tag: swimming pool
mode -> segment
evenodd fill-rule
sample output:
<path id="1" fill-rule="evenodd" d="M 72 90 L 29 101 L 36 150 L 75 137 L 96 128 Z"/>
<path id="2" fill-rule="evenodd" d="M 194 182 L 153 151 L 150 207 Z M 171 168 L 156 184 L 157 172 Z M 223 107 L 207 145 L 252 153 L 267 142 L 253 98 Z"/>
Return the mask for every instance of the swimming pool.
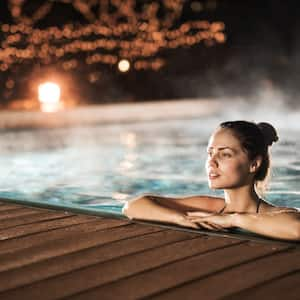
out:
<path id="1" fill-rule="evenodd" d="M 46 129 L 26 129 L 2 130 L 0 137 L 0 183 L 0 197 L 24 201 L 25 203 L 76 209 L 83 212 L 104 212 L 119 215 L 125 202 L 135 196 L 144 193 L 151 193 L 172 196 L 194 195 L 199 194 L 220 195 L 220 191 L 212 191 L 208 189 L 204 167 L 208 137 L 217 124 L 225 118 L 221 113 L 197 118 L 170 120 L 141 121 L 128 123 L 119 123 Z M 299 184 L 300 174 L 299 133 L 300 129 L 281 126 L 279 130 L 280 140 L 272 149 L 273 177 L 266 199 L 274 204 L 300 208 L 300 191 Z"/>

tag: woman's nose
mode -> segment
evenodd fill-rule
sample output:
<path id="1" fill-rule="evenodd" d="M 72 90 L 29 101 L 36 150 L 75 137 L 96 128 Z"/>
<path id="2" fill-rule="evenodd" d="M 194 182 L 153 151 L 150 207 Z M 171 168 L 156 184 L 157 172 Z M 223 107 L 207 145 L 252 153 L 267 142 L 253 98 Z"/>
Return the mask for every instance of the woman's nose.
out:
<path id="1" fill-rule="evenodd" d="M 218 163 L 215 155 L 210 155 L 209 157 L 208 155 L 207 161 L 207 165 L 210 166 L 214 166 L 214 167 L 218 166 Z"/>

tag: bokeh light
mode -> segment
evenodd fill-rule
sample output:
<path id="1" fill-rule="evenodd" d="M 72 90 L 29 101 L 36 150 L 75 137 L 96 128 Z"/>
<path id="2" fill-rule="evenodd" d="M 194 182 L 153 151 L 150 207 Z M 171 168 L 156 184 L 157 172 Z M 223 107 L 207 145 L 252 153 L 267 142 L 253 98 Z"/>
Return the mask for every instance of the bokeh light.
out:
<path id="1" fill-rule="evenodd" d="M 160 57 L 160 52 L 166 49 L 173 49 L 181 47 L 189 47 L 207 41 L 209 45 L 225 42 L 224 22 L 193 21 L 179 22 L 185 1 L 179 0 L 150 1 L 142 4 L 142 9 L 137 11 L 138 2 L 134 0 L 92 1 L 73 1 L 67 0 L 45 1 L 30 16 L 26 10 L 27 0 L 18 1 L 9 0 L 10 13 L 14 20 L 14 24 L 2 24 L 1 29 L 3 36 L 0 49 L 0 71 L 5 72 L 15 65 L 22 63 L 38 62 L 43 65 L 58 64 L 64 70 L 69 70 L 79 68 L 78 57 L 79 55 L 87 65 L 96 64 L 118 65 L 121 58 L 132 61 L 130 66 L 137 70 L 144 69 L 158 70 L 165 65 L 165 60 Z M 55 8 L 54 2 L 63 2 L 65 6 L 69 5 L 85 19 L 86 23 L 73 23 L 67 22 L 59 26 L 39 27 L 37 22 L 42 22 Z M 193 10 L 199 10 L 201 3 L 195 0 L 191 5 Z"/>
<path id="2" fill-rule="evenodd" d="M 40 74 L 47 74 L 49 69 L 66 77 L 70 76 L 74 82 L 81 82 L 73 88 L 72 94 L 79 95 L 86 88 L 79 100 L 83 102 L 96 101 L 92 94 L 94 90 L 101 86 L 112 73 L 122 72 L 127 77 L 134 76 L 135 72 L 154 71 L 159 71 L 164 68 L 168 68 L 168 62 L 171 52 L 175 52 L 179 48 L 191 48 L 201 43 L 206 46 L 224 43 L 226 39 L 224 22 L 199 20 L 195 17 L 186 19 L 186 9 L 193 11 L 193 16 L 197 15 L 196 11 L 200 8 L 204 11 L 206 2 L 194 0 L 190 7 L 185 0 L 147 0 L 143 1 L 131 0 L 110 0 L 100 1 L 90 0 L 84 1 L 58 0 L 48 1 L 42 0 L 37 3 L 27 0 L 7 0 L 8 24 L 0 22 L 0 74 L 2 79 L 2 95 L 6 106 L 15 99 L 22 98 L 31 98 L 27 89 L 31 84 L 31 78 L 53 78 Z M 67 100 L 74 99 L 64 88 L 64 106 L 68 106 Z M 105 84 L 104 97 L 106 93 L 121 94 L 113 92 Z M 60 7 L 67 13 L 61 14 Z"/>
<path id="3" fill-rule="evenodd" d="M 45 82 L 47 83 L 40 84 L 38 87 L 38 98 L 41 104 L 41 110 L 44 112 L 53 112 L 58 110 L 61 108 L 60 97 L 61 92 L 58 84 L 51 82 Z"/>
<path id="4" fill-rule="evenodd" d="M 125 72 L 129 71 L 130 67 L 130 62 L 127 60 L 125 59 L 123 59 L 119 61 L 118 66 L 118 67 L 121 72 Z"/>

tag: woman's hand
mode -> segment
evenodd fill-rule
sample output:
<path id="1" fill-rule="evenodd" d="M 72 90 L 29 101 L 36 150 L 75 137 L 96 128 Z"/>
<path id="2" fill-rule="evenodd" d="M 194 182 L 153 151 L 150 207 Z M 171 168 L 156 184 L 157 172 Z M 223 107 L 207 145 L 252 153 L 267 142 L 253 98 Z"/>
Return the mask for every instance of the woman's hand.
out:
<path id="1" fill-rule="evenodd" d="M 187 212 L 187 219 L 192 222 L 201 226 L 207 229 L 214 230 L 225 230 L 226 232 L 226 228 L 236 227 L 235 226 L 235 220 L 236 214 L 220 214 L 204 212 Z"/>
<path id="2" fill-rule="evenodd" d="M 175 223 L 181 226 L 187 227 L 195 229 L 200 229 L 203 227 L 197 223 L 190 220 L 189 221 L 189 217 L 185 215 L 181 215 L 176 217 Z"/>

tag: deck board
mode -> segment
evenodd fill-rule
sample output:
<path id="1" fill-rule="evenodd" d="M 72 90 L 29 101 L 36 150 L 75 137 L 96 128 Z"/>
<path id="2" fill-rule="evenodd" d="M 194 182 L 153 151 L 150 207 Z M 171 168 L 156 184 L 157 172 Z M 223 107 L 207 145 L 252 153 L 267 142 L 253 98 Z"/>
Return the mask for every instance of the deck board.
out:
<path id="1" fill-rule="evenodd" d="M 36 216 L 36 215 L 31 217 L 37 222 L 30 222 L 29 220 L 24 224 L 21 219 L 21 224 L 18 224 L 18 226 L 11 226 L 11 222 L 9 227 L 0 230 L 0 240 L 5 240 L 18 237 L 24 236 L 35 233 L 49 230 L 50 229 L 62 227 L 70 223 L 76 222 L 76 220 L 86 219 L 86 216 L 65 215 L 59 214 L 54 213 L 53 215 L 49 215 L 45 214 Z"/>
<path id="2" fill-rule="evenodd" d="M 41 212 L 37 211 L 32 211 L 32 209 L 26 208 L 16 208 L 11 210 L 5 211 L 0 211 L 0 221 L 4 220 L 18 217 L 22 216 L 29 215 L 39 214 Z"/>
<path id="3" fill-rule="evenodd" d="M 156 248 L 152 248 L 129 255 L 123 256 L 119 258 L 96 264 L 62 275 L 51 278 L 25 286 L 7 293 L 0 294 L 4 299 L 12 299 L 20 297 L 25 293 L 30 298 L 36 298 L 43 297 L 44 300 L 69 296 L 95 286 L 118 280 L 124 277 L 139 273 L 146 270 L 160 266 L 164 264 L 173 262 L 194 255 L 200 251 L 205 251 L 218 247 L 215 242 L 203 243 L 208 240 L 200 241 L 201 237 L 181 241 L 169 244 Z M 217 242 L 222 248 L 226 245 L 230 245 L 234 242 L 225 239 Z M 51 291 L 51 294 L 40 295 L 42 291 Z M 87 278 L 83 282 L 81 278 Z M 236 241 L 235 243 L 241 243 Z"/>
<path id="4" fill-rule="evenodd" d="M 284 299 L 297 299 L 295 295 L 299 295 L 300 250 L 297 244 L 274 242 L 265 242 L 221 236 L 213 236 L 202 233 L 170 229 L 154 225 L 131 222 L 126 219 L 117 219 L 53 210 L 28 207 L 3 201 L 0 206 L 0 299 L 7 299 L 113 299 L 194 299 L 200 296 L 204 299 L 269 299 L 280 299 L 280 289 L 292 298 Z M 272 296 L 276 290 L 276 298 Z"/>
<path id="5" fill-rule="evenodd" d="M 48 230 L 40 232 L 25 236 L 18 237 L 18 238 L 1 241 L 0 246 L 0 254 L 11 252 L 22 249 L 42 244 L 48 241 L 54 241 L 60 239 L 66 239 L 73 236 L 74 237 L 78 234 L 82 233 L 86 233 L 107 228 L 111 228 L 120 226 L 124 225 L 124 221 L 116 220 L 112 219 L 105 222 L 99 221 L 102 219 L 98 217 L 97 219 L 84 220 L 80 221 L 79 219 L 70 219 L 67 221 L 75 221 L 73 222 L 65 223 L 61 226 L 56 228 L 48 228 Z"/>
<path id="6" fill-rule="evenodd" d="M 291 272 L 291 273 L 280 276 L 274 279 L 254 287 L 247 289 L 235 294 L 231 294 L 230 296 L 224 298 L 224 300 L 237 300 L 241 299 L 245 300 L 260 299 L 268 299 L 270 295 L 270 291 L 272 291 L 272 300 L 282 300 L 280 299 L 299 300 L 300 290 L 300 271 Z"/>
<path id="7" fill-rule="evenodd" d="M 163 230 L 152 232 L 136 236 L 129 239 L 122 240 L 107 244 L 86 249 L 66 255 L 49 259 L 33 264 L 3 272 L 0 273 L 0 283 L 1 281 L 0 291 L 22 285 L 39 281 L 43 279 L 53 277 L 57 275 L 67 273 L 88 266 L 105 262 L 109 260 L 116 259 L 123 256 L 132 254 L 143 250 L 157 247 L 187 238 L 185 233 L 179 232 L 174 232 Z"/>
<path id="8" fill-rule="evenodd" d="M 15 226 L 22 227 L 19 225 L 27 225 L 34 224 L 41 221 L 46 221 L 54 219 L 65 218 L 66 218 L 70 217 L 75 215 L 73 214 L 59 212 L 51 214 L 50 214 L 46 212 L 38 212 L 40 213 L 23 216 L 17 217 L 16 217 L 4 220 L 1 221 L 0 228 L 0 232 L 4 229 L 13 228 L 17 227 Z"/>
<path id="9" fill-rule="evenodd" d="M 151 297 L 151 299 L 174 299 L 174 295 L 179 298 L 184 296 L 187 299 L 194 299 L 197 295 L 199 290 L 201 290 L 201 295 L 206 299 L 218 299 L 226 295 L 237 292 L 255 285 L 260 282 L 263 282 L 276 276 L 287 273 L 291 271 L 300 269 L 300 252 L 297 250 L 292 252 L 288 251 L 280 252 L 282 251 L 276 253 L 260 258 L 225 269 L 206 277 L 197 280 L 161 294 L 156 297 Z M 218 288 L 212 289 L 213 286 L 223 288 Z M 234 279 L 229 281 L 228 278 Z M 224 260 L 228 260 L 227 256 Z M 224 285 L 224 281 L 226 281 L 226 285 Z M 275 262 L 276 267 L 273 266 Z"/>
<path id="10" fill-rule="evenodd" d="M 0 211 L 6 211 L 13 210 L 19 208 L 23 208 L 23 206 L 16 204 L 12 204 L 8 203 L 10 204 L 4 203 L 2 202 L 0 206 Z"/>
<path id="11" fill-rule="evenodd" d="M 5 240 L 0 243 L 0 254 L 1 254 L 40 245 L 46 242 L 54 241 L 61 239 L 66 239 L 74 237 L 81 233 L 82 234 L 99 230 L 103 229 L 116 227 L 124 225 L 124 221 L 112 219 L 102 222 L 101 218 L 97 217 L 99 218 L 88 220 L 81 220 L 83 221 L 72 219 L 73 223 L 64 223 L 63 226 L 45 231 L 25 236 L 19 237 L 16 239 Z"/>
<path id="12" fill-rule="evenodd" d="M 213 273 L 218 273 L 225 269 L 250 261 L 255 261 L 262 256 L 274 253 L 280 249 L 274 250 L 267 246 L 259 247 L 254 247 L 250 252 L 248 243 L 239 243 L 215 249 L 215 251 L 204 252 L 194 256 L 162 266 L 161 268 L 153 269 L 147 272 L 126 278 L 105 286 L 100 287 L 90 292 L 84 293 L 77 297 L 72 295 L 72 299 L 96 299 L 101 293 L 101 299 L 109 299 L 112 289 L 116 296 L 125 299 L 132 299 L 134 294 L 139 298 L 151 296 L 151 300 L 154 294 L 159 292 L 164 289 L 171 289 L 190 281 L 194 280 L 200 277 L 204 278 Z M 181 293 L 179 299 L 185 299 L 188 294 Z M 174 296 L 178 296 L 176 290 L 169 299 L 174 299 Z M 198 296 L 194 294 L 190 299 L 194 299 Z M 282 246 L 281 248 L 287 248 Z"/>
<path id="13" fill-rule="evenodd" d="M 46 242 L 38 246 L 19 250 L 15 252 L 1 255 L 0 260 L 0 272 L 17 267 L 23 266 L 29 264 L 34 263 L 41 260 L 66 254 L 111 242 L 137 235 L 143 233 L 157 231 L 157 228 L 138 226 L 134 224 L 130 224 L 126 226 L 111 228 L 104 231 L 100 230 L 81 234 L 81 233 L 74 236 L 68 237 L 68 239 L 58 239 L 55 243 L 52 241 Z"/>

